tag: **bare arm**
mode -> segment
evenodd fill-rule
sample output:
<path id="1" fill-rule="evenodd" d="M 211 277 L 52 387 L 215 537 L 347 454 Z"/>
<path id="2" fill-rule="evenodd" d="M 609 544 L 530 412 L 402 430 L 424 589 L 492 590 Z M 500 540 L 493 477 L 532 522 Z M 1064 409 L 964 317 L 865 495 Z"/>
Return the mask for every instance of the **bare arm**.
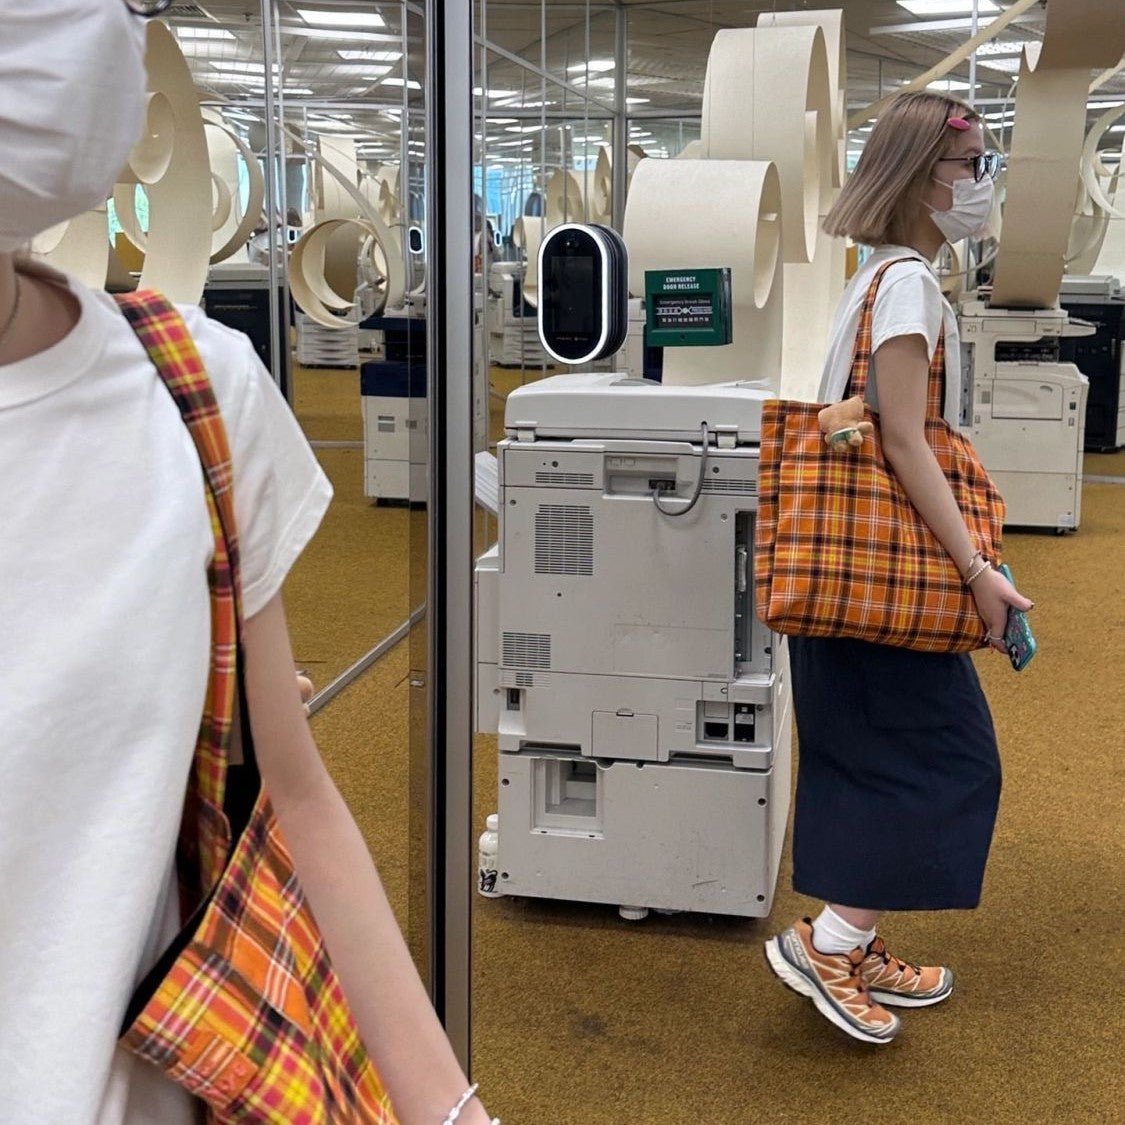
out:
<path id="1" fill-rule="evenodd" d="M 973 541 L 947 481 L 925 437 L 924 425 L 929 360 L 925 338 L 917 334 L 892 338 L 880 346 L 874 355 L 880 412 L 880 426 L 884 455 L 917 510 L 964 576 L 978 545 Z M 1009 604 L 1025 610 L 1032 605 L 998 571 L 989 571 L 974 581 L 971 589 L 981 616 L 993 638 L 1003 637 Z"/>
<path id="2" fill-rule="evenodd" d="M 439 1125 L 469 1085 L 421 982 L 364 841 L 348 809 L 325 768 L 310 732 L 298 689 L 281 595 L 245 623 L 246 687 L 256 751 L 260 769 L 299 876 L 367 1048 L 380 1073 L 402 1125 Z M 461 1112 L 460 1123 L 479 1125 L 489 1119 L 476 1099 Z"/>

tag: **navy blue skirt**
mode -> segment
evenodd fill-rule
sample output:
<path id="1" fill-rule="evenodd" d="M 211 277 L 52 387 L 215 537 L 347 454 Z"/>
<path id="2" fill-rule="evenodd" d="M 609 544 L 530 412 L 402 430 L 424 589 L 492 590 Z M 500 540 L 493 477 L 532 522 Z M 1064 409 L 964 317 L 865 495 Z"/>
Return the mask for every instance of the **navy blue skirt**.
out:
<path id="1" fill-rule="evenodd" d="M 978 904 L 999 801 L 1002 773 L 991 716 L 970 657 L 966 654 L 925 653 L 853 640 L 789 638 L 799 753 L 793 836 L 793 887 L 798 893 L 844 906 L 877 910 L 969 909 Z"/>

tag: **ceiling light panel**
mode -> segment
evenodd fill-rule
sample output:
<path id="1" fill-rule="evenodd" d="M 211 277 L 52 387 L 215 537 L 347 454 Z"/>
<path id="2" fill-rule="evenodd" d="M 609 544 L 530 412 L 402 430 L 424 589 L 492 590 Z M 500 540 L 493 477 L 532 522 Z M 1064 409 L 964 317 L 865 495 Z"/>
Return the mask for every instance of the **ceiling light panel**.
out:
<path id="1" fill-rule="evenodd" d="M 399 44 L 403 41 L 401 35 L 367 31 L 309 27 L 283 24 L 280 28 L 280 34 L 331 40 L 345 43 L 366 42 L 392 44 Z"/>
<path id="2" fill-rule="evenodd" d="M 360 61 L 376 63 L 395 63 L 403 57 L 402 51 L 377 51 L 340 49 L 336 52 L 341 58 L 347 61 Z"/>
<path id="3" fill-rule="evenodd" d="M 1018 57 L 1013 58 L 983 58 L 978 60 L 978 67 L 985 68 L 992 71 L 1013 75 L 1018 74 L 1022 60 Z"/>
<path id="4" fill-rule="evenodd" d="M 210 66 L 216 70 L 229 73 L 264 74 L 264 62 L 247 62 L 235 60 L 227 61 L 211 61 Z M 277 74 L 279 69 L 276 62 L 273 66 L 273 74 Z"/>
<path id="5" fill-rule="evenodd" d="M 314 26 L 365 29 L 384 28 L 386 24 L 382 16 L 373 12 L 345 12 L 336 10 L 304 9 L 298 8 L 298 15 L 307 23 Z"/>
<path id="6" fill-rule="evenodd" d="M 236 38 L 233 33 L 225 29 L 187 26 L 175 27 L 175 33 L 179 39 L 218 40 L 232 40 Z"/>
<path id="7" fill-rule="evenodd" d="M 976 52 L 978 59 L 987 57 L 1019 56 L 1025 48 L 1039 42 L 1039 40 L 1025 39 L 1006 41 L 993 41 L 980 45 Z"/>
<path id="8" fill-rule="evenodd" d="M 974 8 L 972 0 L 897 0 L 897 4 L 914 15 L 922 17 L 972 15 Z M 995 14 L 1001 10 L 992 0 L 978 0 L 978 14 Z"/>
<path id="9" fill-rule="evenodd" d="M 337 74 L 349 77 L 367 77 L 378 78 L 391 72 L 392 67 L 388 65 L 383 66 L 352 63 L 329 65 L 328 74 Z"/>

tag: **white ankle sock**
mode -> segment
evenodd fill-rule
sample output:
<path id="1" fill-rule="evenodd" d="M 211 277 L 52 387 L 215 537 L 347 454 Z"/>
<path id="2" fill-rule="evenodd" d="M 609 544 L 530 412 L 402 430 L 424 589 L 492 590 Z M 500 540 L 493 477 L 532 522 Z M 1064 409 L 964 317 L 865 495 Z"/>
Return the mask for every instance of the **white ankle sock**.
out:
<path id="1" fill-rule="evenodd" d="M 819 952 L 827 954 L 845 954 L 858 947 L 865 951 L 875 937 L 876 930 L 864 931 L 851 925 L 833 911 L 830 907 L 826 906 L 813 924 L 813 945 Z"/>

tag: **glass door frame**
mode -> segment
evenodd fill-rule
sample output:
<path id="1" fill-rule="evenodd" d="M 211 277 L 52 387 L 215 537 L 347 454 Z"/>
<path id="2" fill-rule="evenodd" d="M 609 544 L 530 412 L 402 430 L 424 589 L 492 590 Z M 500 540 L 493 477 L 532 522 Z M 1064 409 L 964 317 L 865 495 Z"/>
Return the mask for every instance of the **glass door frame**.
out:
<path id="1" fill-rule="evenodd" d="M 472 796 L 473 662 L 473 384 L 474 312 L 472 240 L 472 142 L 472 0 L 426 0 L 427 236 L 429 255 L 427 294 L 428 397 L 430 437 L 428 611 L 428 716 L 430 824 L 428 878 L 429 978 L 432 1000 L 466 1072 L 471 1068 L 471 914 L 473 882 Z"/>

